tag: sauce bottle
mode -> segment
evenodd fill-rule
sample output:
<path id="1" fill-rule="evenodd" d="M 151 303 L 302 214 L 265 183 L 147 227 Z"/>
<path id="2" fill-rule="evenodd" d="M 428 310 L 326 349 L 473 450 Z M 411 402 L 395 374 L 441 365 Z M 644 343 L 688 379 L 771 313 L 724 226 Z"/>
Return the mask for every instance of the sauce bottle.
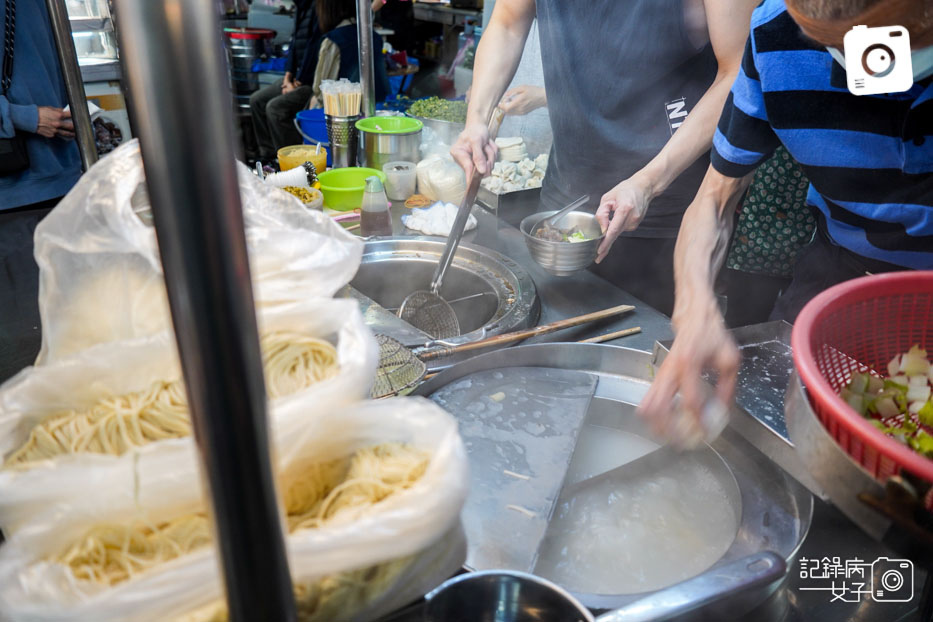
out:
<path id="1" fill-rule="evenodd" d="M 361 235 L 365 237 L 374 236 L 392 236 L 392 223 L 388 202 L 381 179 L 377 176 L 369 176 L 365 182 L 365 188 L 361 205 L 360 228 Z"/>

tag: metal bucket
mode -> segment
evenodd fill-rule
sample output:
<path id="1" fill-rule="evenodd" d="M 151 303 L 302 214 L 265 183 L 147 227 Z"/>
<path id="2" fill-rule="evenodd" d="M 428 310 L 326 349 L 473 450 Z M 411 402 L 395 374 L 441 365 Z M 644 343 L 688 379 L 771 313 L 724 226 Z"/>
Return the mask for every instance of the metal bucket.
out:
<path id="1" fill-rule="evenodd" d="M 405 117 L 373 117 L 358 121 L 355 126 L 359 132 L 361 144 L 360 157 L 363 166 L 382 170 L 384 164 L 395 161 L 419 162 L 420 158 L 420 147 L 422 131 L 422 123 Z"/>
<path id="2" fill-rule="evenodd" d="M 275 35 L 275 31 L 267 29 L 253 28 L 227 28 L 224 32 L 228 58 L 229 71 L 234 92 L 238 95 L 247 96 L 259 88 L 258 74 L 252 72 L 253 62 L 263 56 L 271 56 L 273 52 L 273 42 Z"/>

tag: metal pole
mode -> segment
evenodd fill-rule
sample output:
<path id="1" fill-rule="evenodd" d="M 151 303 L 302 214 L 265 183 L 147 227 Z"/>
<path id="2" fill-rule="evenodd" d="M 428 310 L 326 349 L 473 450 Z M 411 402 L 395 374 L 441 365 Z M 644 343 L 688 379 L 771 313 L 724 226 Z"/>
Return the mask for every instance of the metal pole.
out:
<path id="1" fill-rule="evenodd" d="M 132 136 L 136 136 L 136 122 L 131 101 L 131 96 L 129 92 L 127 80 L 121 75 L 119 83 L 121 92 L 123 96 L 124 104 L 127 114 L 130 131 Z M 117 8 L 114 3 L 114 0 L 108 0 L 108 10 L 110 15 L 112 28 L 117 40 L 121 40 L 119 30 L 119 20 L 117 14 Z M 119 44 L 117 51 L 118 56 L 117 60 L 119 61 L 120 55 Z"/>
<path id="2" fill-rule="evenodd" d="M 357 0 L 357 18 L 359 61 L 360 65 L 360 75 L 362 94 L 362 116 L 367 117 L 375 115 L 374 61 L 372 14 L 371 0 Z"/>
<path id="3" fill-rule="evenodd" d="M 123 74 L 129 85 L 174 325 L 196 438 L 210 492 L 217 543 L 221 554 L 230 619 L 235 622 L 294 621 L 296 616 L 270 459 L 261 358 L 234 155 L 235 149 L 216 3 L 199 0 L 116 0 Z"/>
<path id="4" fill-rule="evenodd" d="M 60 63 L 76 135 L 76 140 L 84 171 L 88 170 L 97 160 L 97 151 L 94 131 L 88 110 L 86 95 L 74 44 L 70 23 L 64 0 L 46 0 L 51 25 Z"/>

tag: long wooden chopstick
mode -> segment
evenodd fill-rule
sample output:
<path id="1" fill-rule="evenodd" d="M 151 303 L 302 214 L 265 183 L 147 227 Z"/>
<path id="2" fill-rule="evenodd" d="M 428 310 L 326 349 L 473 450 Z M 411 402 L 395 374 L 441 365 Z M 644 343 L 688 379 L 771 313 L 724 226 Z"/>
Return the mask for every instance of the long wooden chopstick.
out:
<path id="1" fill-rule="evenodd" d="M 599 343 L 639 333 L 641 332 L 641 327 L 633 327 L 590 338 L 578 341 L 578 343 Z M 437 375 L 440 372 L 434 372 L 425 375 L 423 379 L 425 381 Z"/>
<path id="2" fill-rule="evenodd" d="M 594 321 L 611 317 L 634 310 L 635 306 L 627 305 L 620 305 L 611 308 L 565 319 L 528 329 L 503 334 L 469 343 L 429 350 L 416 354 L 421 360 L 431 360 L 451 355 L 451 354 L 515 342 Z"/>
<path id="3" fill-rule="evenodd" d="M 578 341 L 580 343 L 600 343 L 611 340 L 639 333 L 641 332 L 641 327 L 634 327 L 625 329 L 594 337 Z"/>

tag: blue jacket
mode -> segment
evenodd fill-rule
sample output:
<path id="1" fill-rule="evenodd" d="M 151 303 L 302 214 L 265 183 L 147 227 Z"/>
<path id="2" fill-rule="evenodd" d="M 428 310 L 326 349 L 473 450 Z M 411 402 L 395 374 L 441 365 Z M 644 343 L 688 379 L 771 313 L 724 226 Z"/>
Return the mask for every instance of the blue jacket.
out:
<path id="1" fill-rule="evenodd" d="M 8 92 L 0 97 L 0 138 L 10 138 L 18 131 L 26 137 L 30 166 L 26 171 L 10 176 L 0 176 L 0 210 L 31 204 L 63 196 L 78 180 L 82 172 L 78 149 L 74 142 L 56 138 L 48 139 L 35 134 L 38 122 L 38 106 L 50 106 L 63 108 L 68 104 L 54 41 L 44 0 L 16 0 L 15 50 L 12 83 Z M 5 13 L 5 0 L 0 0 L 0 16 Z M 0 63 L 3 56 L 3 49 L 0 45 Z M 0 38 L 3 33 L 0 19 Z"/>
<path id="2" fill-rule="evenodd" d="M 296 4 L 295 29 L 292 37 L 286 62 L 286 70 L 292 73 L 294 78 L 306 85 L 312 85 L 317 64 L 320 45 L 322 37 L 317 19 L 314 0 L 298 0 Z"/>

